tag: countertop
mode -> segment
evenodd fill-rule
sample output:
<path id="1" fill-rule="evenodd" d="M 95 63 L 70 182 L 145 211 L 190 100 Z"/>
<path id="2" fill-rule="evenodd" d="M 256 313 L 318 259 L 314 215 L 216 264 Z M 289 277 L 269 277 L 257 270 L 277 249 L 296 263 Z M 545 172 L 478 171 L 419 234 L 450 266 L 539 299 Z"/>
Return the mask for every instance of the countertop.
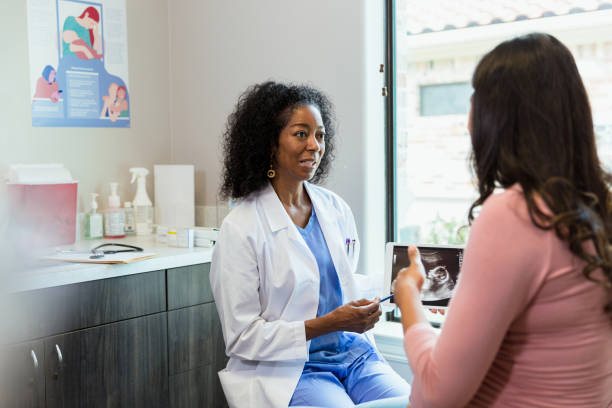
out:
<path id="1" fill-rule="evenodd" d="M 60 247 L 58 249 L 88 250 L 103 243 L 114 242 L 140 246 L 146 252 L 153 252 L 157 255 L 148 259 L 136 261 L 126 264 L 103 264 L 75 263 L 38 259 L 25 270 L 19 272 L 11 279 L 7 280 L 4 290 L 11 292 L 16 292 L 39 289 L 134 274 L 203 263 L 211 261 L 213 249 L 200 247 L 186 248 L 170 247 L 164 244 L 157 243 L 154 236 L 148 237 L 129 236 L 121 239 L 88 240 L 78 241 L 74 244 Z"/>

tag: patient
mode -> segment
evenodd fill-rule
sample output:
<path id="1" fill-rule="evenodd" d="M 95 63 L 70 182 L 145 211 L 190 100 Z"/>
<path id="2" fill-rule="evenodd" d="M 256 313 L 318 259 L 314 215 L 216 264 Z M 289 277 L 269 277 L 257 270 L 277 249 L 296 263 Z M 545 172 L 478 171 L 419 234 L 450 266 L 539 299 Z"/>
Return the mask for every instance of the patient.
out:
<path id="1" fill-rule="evenodd" d="M 413 408 L 458 406 L 501 407 L 565 407 L 602 408 L 612 405 L 612 227 L 610 186 L 612 178 L 602 167 L 597 155 L 592 118 L 587 94 L 570 51 L 554 37 L 544 34 L 531 34 L 502 43 L 483 57 L 476 68 L 472 82 L 474 91 L 468 127 L 471 135 L 474 168 L 478 181 L 479 196 L 470 209 L 471 230 L 458 283 L 450 303 L 446 320 L 440 333 L 430 327 L 421 307 L 420 298 L 425 276 L 418 249 L 409 247 L 410 267 L 401 269 L 393 285 L 395 301 L 401 309 L 405 350 L 414 373 L 411 403 Z M 474 219 L 474 209 L 482 207 L 479 215 Z M 500 194 L 492 194 L 499 187 L 504 188 Z"/>

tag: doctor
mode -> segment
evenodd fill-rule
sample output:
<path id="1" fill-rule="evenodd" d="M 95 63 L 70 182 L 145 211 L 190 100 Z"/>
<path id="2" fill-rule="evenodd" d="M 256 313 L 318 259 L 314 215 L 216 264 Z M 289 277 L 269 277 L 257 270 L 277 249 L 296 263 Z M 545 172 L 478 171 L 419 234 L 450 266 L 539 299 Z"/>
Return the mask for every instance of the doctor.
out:
<path id="1" fill-rule="evenodd" d="M 376 399 L 408 395 L 411 387 L 393 371 L 376 350 L 371 335 L 366 333 L 380 318 L 378 300 L 361 300 L 353 276 L 358 261 L 359 244 L 352 212 L 346 203 L 334 193 L 314 185 L 326 176 L 331 161 L 334 138 L 332 105 L 323 94 L 312 88 L 267 82 L 252 87 L 242 95 L 235 110 L 229 117 L 224 142 L 224 175 L 222 195 L 241 200 L 223 222 L 213 256 L 210 279 L 223 331 L 229 363 L 219 374 L 230 407 L 285 407 L 289 405 L 311 405 L 341 408 Z"/>

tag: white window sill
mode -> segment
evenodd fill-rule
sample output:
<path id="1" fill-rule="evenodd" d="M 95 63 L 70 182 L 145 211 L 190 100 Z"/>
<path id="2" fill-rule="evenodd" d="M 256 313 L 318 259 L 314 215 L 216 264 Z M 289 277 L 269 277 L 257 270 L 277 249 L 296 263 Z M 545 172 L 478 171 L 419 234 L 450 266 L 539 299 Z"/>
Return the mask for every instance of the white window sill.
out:
<path id="1" fill-rule="evenodd" d="M 412 373 L 405 354 L 403 344 L 403 332 L 401 323 L 397 322 L 384 321 L 380 321 L 372 330 L 375 340 L 378 349 L 393 369 L 409 383 L 412 381 Z"/>

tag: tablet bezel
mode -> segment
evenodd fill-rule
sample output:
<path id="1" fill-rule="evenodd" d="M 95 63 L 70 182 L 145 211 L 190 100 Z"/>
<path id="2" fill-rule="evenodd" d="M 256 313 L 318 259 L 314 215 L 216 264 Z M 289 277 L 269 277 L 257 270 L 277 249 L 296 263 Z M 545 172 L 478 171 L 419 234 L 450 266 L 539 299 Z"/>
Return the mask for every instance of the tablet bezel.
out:
<path id="1" fill-rule="evenodd" d="M 386 242 L 385 252 L 384 275 L 384 284 L 383 289 L 385 294 L 390 294 L 391 292 L 393 257 L 393 249 L 396 247 L 407 247 L 411 245 L 416 246 L 419 250 L 424 249 L 430 250 L 433 249 L 459 249 L 465 251 L 465 245 L 451 245 L 429 244 L 420 244 L 396 242 Z M 435 308 L 445 309 L 447 306 L 436 306 Z M 394 303 L 393 298 L 392 298 L 390 303 Z"/>

